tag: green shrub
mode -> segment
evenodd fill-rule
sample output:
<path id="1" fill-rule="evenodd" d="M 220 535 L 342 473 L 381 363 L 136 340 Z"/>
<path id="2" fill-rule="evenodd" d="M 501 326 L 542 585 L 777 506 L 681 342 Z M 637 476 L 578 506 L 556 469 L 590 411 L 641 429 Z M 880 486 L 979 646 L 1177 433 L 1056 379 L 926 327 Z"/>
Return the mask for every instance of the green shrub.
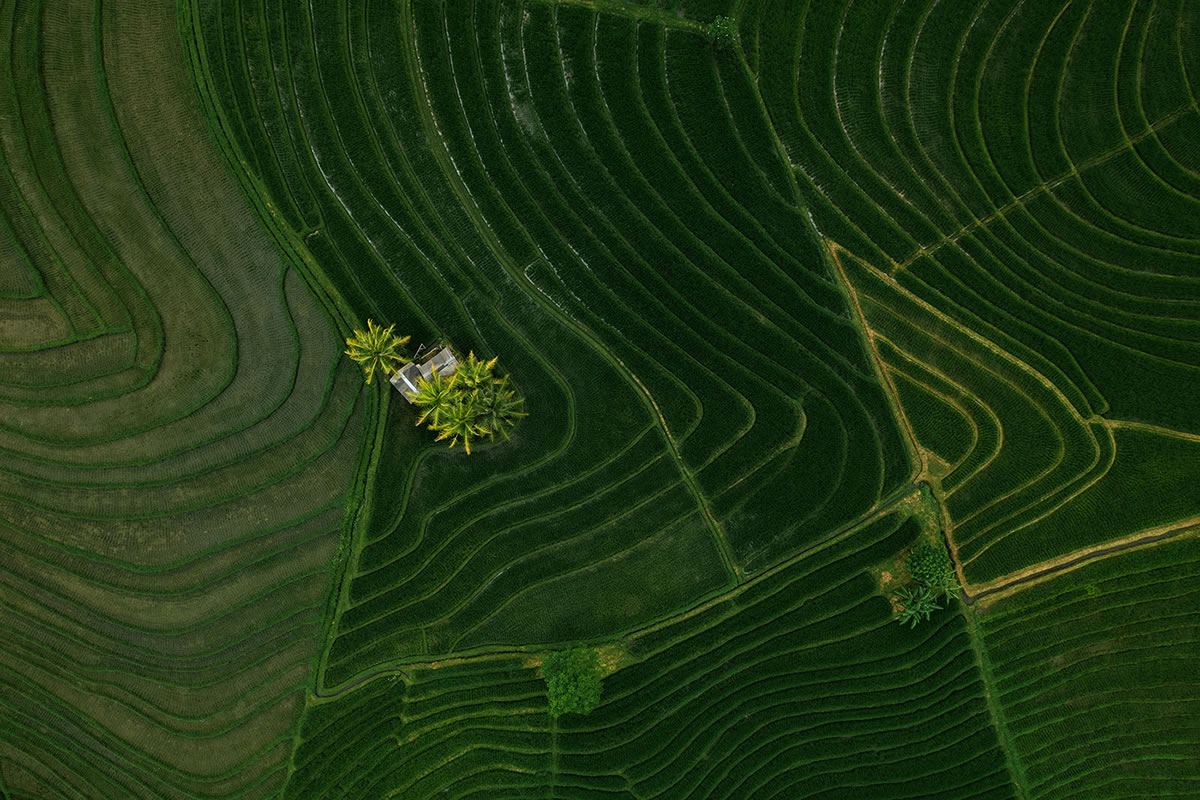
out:
<path id="1" fill-rule="evenodd" d="M 941 593 L 948 599 L 954 597 L 960 589 L 955 571 L 946 548 L 942 544 L 925 543 L 920 545 L 910 553 L 906 560 L 907 568 L 914 579 L 936 593 Z"/>
<path id="2" fill-rule="evenodd" d="M 708 41 L 715 44 L 719 47 L 731 46 L 736 40 L 737 34 L 737 24 L 733 18 L 726 16 L 717 16 L 712 22 L 705 26 L 705 36 Z"/>
<path id="3" fill-rule="evenodd" d="M 927 586 L 914 587 L 905 585 L 899 588 L 896 594 L 896 600 L 903 606 L 897 613 L 896 619 L 902 623 L 908 622 L 914 628 L 918 622 L 929 619 L 930 615 L 940 607 L 937 602 L 937 594 Z"/>
<path id="4" fill-rule="evenodd" d="M 553 654 L 542 664 L 542 671 L 547 685 L 548 707 L 549 714 L 554 718 L 568 713 L 588 714 L 598 706 L 600 701 L 602 673 L 597 652 L 591 648 L 574 648 Z"/>

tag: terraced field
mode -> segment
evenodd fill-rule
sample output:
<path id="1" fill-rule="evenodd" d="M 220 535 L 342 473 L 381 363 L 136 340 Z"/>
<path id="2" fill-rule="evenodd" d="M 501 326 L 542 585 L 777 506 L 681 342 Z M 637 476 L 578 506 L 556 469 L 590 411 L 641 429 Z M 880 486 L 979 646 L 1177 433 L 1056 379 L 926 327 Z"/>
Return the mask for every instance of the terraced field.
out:
<path id="1" fill-rule="evenodd" d="M 1195 797 L 1198 685 L 1195 654 L 1197 602 L 1196 574 L 1200 561 L 1200 539 L 1194 536 L 1123 554 L 1083 567 L 1073 574 L 994 602 L 980 623 L 995 677 L 994 690 L 1002 707 L 1029 798 L 1072 798 Z"/>
<path id="2" fill-rule="evenodd" d="M 717 58 L 691 26 L 666 28 L 579 7 L 490 3 L 301 9 L 228 3 L 199 7 L 193 20 L 197 51 L 207 78 L 230 103 L 230 142 L 258 164 L 257 178 L 294 189 L 296 218 L 323 267 L 347 276 L 348 298 L 366 313 L 437 327 L 426 331 L 504 359 L 528 401 L 531 420 L 511 443 L 484 450 L 471 462 L 413 447 L 400 422 L 392 426 L 370 531 L 357 556 L 329 656 L 325 684 L 338 686 L 387 660 L 616 634 L 691 605 L 856 520 L 902 486 L 910 471 L 896 426 L 836 284 L 796 202 L 795 185 L 762 114 L 702 114 L 700 98 L 717 97 L 723 108 L 751 110 L 755 101 L 749 74 L 732 54 Z M 284 57 L 294 84 L 282 87 L 278 65 Z M 608 96 L 640 98 L 636 103 L 606 103 Z"/>
<path id="3" fill-rule="evenodd" d="M 0 1 L 0 599 L 0 799 L 247 797 L 331 798 L 1116 798 L 1200 796 L 1193 686 L 1200 664 L 1190 584 L 1200 563 L 1200 104 L 1200 5 L 1190 0 L 1112 2 L 695 0 L 182 0 L 153 8 L 126 0 Z M 469 457 L 435 442 L 384 380 L 366 387 L 340 341 L 368 318 L 499 361 L 530 412 L 509 439 L 480 443 Z M 913 545 L 944 537 L 965 593 L 913 628 L 893 622 Z M 539 664 L 572 643 L 598 648 L 605 671 L 601 706 L 588 716 L 550 717 Z M 732 39 L 708 25 L 729 14 Z"/>
<path id="4" fill-rule="evenodd" d="M 174 9 L 119 2 L 0 5 L 5 99 L 0 121 L 4 223 L 3 383 L 0 387 L 0 631 L 0 787 L 6 797 L 269 797 L 280 793 L 319 645 L 330 571 L 359 463 L 360 441 L 374 423 L 377 402 L 342 356 L 329 301 L 309 288 L 304 273 L 282 259 L 210 143 L 185 65 Z"/>
<path id="5" fill-rule="evenodd" d="M 922 327 L 907 309 L 929 308 L 956 329 L 921 345 L 892 330 L 880 349 L 922 445 L 945 464 L 949 508 L 968 581 L 989 582 L 1053 556 L 1151 527 L 1139 517 L 1085 525 L 1076 507 L 1096 508 L 1088 486 L 1119 487 L 1111 506 L 1170 504 L 1178 519 L 1200 514 L 1200 495 L 1177 490 L 1196 476 L 1194 454 L 1172 461 L 1151 483 L 1137 479 L 1121 445 L 1193 451 L 1200 418 L 1200 230 L 1195 223 L 1200 194 L 1195 52 L 1199 10 L 1190 2 L 1092 4 L 1060 2 L 896 3 L 883 20 L 870 3 L 765 1 L 748 3 L 742 14 L 743 42 L 770 118 L 797 176 L 799 192 L 819 230 L 870 269 L 848 268 L 850 280 L 900 312 L 899 326 Z M 990 376 L 960 374 L 948 360 L 995 361 Z M 1125 436 L 1122 421 L 1137 422 L 1139 434 Z"/>
<path id="6" fill-rule="evenodd" d="M 931 797 L 1011 798 L 1016 796 L 983 693 L 976 654 L 960 613 L 942 612 L 917 633 L 897 625 L 868 568 L 912 542 L 918 528 L 912 519 L 893 514 L 875 521 L 720 598 L 687 616 L 621 640 L 628 664 L 605 681 L 605 705 L 588 717 L 565 717 L 550 725 L 545 714 L 545 693 L 530 660 L 504 656 L 461 664 L 423 665 L 358 689 L 350 700 L 319 706 L 306 717 L 288 797 L 347 796 L 566 798 L 704 797 L 761 798 L 858 797 L 886 798 Z"/>

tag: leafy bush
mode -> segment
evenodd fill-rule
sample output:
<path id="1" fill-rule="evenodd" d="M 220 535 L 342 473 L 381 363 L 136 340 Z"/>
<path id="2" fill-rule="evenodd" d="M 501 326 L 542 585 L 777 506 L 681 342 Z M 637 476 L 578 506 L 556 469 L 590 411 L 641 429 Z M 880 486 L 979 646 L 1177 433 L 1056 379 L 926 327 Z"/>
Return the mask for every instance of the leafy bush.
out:
<path id="1" fill-rule="evenodd" d="M 936 593 L 941 593 L 948 599 L 953 598 L 960 589 L 955 571 L 946 548 L 942 544 L 924 543 L 912 551 L 906 561 L 907 568 L 914 579 Z"/>
<path id="2" fill-rule="evenodd" d="M 602 672 L 597 652 L 591 648 L 574 648 L 550 655 L 541 666 L 547 687 L 549 713 L 553 718 L 568 713 L 588 714 L 600 704 Z"/>
<path id="3" fill-rule="evenodd" d="M 733 18 L 726 16 L 718 16 L 705 27 L 705 36 L 708 42 L 714 43 L 719 47 L 725 47 L 730 46 L 735 42 L 737 34 L 737 24 Z"/>
<path id="4" fill-rule="evenodd" d="M 929 619 L 930 615 L 939 608 L 936 592 L 925 586 L 914 587 L 905 585 L 899 588 L 896 594 L 896 599 L 902 606 L 896 617 L 899 622 L 903 623 L 907 622 L 914 628 L 918 622 Z"/>

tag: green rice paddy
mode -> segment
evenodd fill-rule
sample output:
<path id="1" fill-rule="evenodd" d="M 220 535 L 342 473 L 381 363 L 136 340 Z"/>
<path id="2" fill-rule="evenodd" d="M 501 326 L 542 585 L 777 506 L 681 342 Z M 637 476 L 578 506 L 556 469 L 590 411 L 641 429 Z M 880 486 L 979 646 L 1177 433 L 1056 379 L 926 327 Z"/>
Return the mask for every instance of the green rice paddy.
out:
<path id="1" fill-rule="evenodd" d="M 1195 574 L 1200 552 L 1200 5 L 1192 1 L 846 0 L 176 0 L 0 0 L 0 799 L 67 798 L 695 798 L 1028 800 L 1200 797 Z M 447 450 L 384 379 L 365 386 L 342 341 L 369 319 L 500 362 L 529 412 L 508 438 Z M 946 540 L 964 591 L 913 628 L 894 621 L 906 554 L 922 540 Z M 552 651 L 594 646 L 604 673 L 601 705 L 588 715 L 550 716 L 539 666 Z M 732 18 L 735 41 L 708 35 L 717 16 Z"/>

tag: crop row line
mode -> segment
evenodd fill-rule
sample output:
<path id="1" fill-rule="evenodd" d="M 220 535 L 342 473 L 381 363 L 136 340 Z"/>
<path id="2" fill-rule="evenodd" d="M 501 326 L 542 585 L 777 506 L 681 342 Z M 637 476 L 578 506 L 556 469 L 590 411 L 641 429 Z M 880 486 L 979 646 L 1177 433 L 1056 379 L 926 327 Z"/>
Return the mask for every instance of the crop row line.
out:
<path id="1" fill-rule="evenodd" d="M 1125 143 L 1072 166 L 1069 170 L 1032 188 L 1017 196 L 985 217 L 973 220 L 970 224 L 948 235 L 932 245 L 923 245 L 902 262 L 893 264 L 889 274 L 894 276 L 921 258 L 934 255 L 938 249 L 949 243 L 955 243 L 961 238 L 1002 218 L 1015 209 L 1024 205 L 1035 196 L 1045 193 L 1052 194 L 1056 187 L 1093 167 L 1100 165 L 1116 156 L 1135 148 L 1139 142 L 1157 133 L 1160 129 L 1172 124 L 1185 114 L 1195 110 L 1195 101 L 1176 109 L 1148 126 L 1145 130 L 1126 139 Z"/>
<path id="2" fill-rule="evenodd" d="M 623 639 L 632 640 L 669 627 L 729 602 L 744 592 L 768 581 L 780 573 L 790 569 L 809 557 L 845 542 L 860 530 L 890 514 L 914 493 L 915 484 L 909 484 L 895 491 L 874 509 L 833 532 L 825 539 L 758 574 L 748 577 L 746 581 L 687 610 L 649 625 L 622 634 Z M 492 649 L 480 649 L 474 652 L 463 652 L 432 660 L 417 658 L 396 660 L 387 665 L 380 665 L 367 674 L 360 675 L 333 689 L 327 687 L 316 693 L 315 702 L 326 702 L 342 697 L 348 692 L 362 688 L 376 679 L 418 669 L 506 660 L 516 657 L 527 658 L 539 652 L 541 647 Z"/>

